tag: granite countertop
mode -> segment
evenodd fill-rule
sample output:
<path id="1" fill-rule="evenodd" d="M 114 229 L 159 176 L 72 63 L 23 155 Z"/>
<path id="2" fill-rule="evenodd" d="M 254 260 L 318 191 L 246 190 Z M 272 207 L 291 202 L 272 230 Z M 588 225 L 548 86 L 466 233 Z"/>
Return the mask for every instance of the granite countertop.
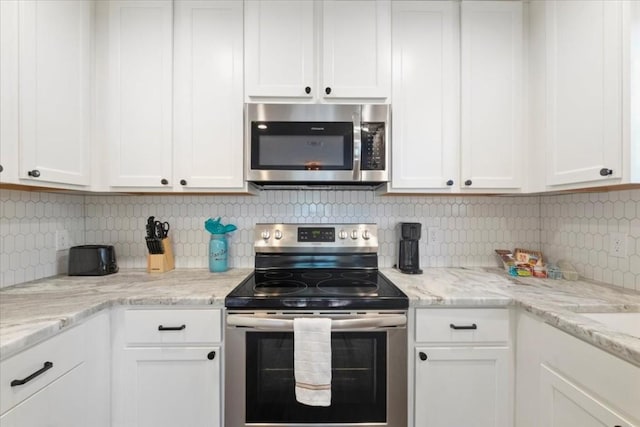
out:
<path id="1" fill-rule="evenodd" d="M 114 275 L 99 277 L 78 277 L 58 276 L 0 290 L 0 358 L 5 358 L 74 324 L 103 309 L 116 305 L 207 305 L 224 308 L 224 297 L 250 273 L 252 269 L 233 269 L 223 273 L 211 273 L 206 270 L 176 270 L 162 274 L 149 274 L 142 270 L 122 271 Z M 586 281 L 574 281 L 509 277 L 503 270 L 487 268 L 429 268 L 421 275 L 405 275 L 393 269 L 380 269 L 384 274 L 408 295 L 411 307 L 429 307 L 446 306 L 475 307 L 518 306 L 547 322 L 640 367 L 640 339 L 609 329 L 603 325 L 579 314 L 589 312 L 612 312 L 629 311 L 640 312 L 640 293 Z"/>

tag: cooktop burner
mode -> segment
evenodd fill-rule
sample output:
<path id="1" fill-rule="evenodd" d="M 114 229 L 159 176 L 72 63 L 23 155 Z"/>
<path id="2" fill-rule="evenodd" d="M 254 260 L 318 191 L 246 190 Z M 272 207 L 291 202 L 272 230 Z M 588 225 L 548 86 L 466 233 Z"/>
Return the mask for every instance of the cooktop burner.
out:
<path id="1" fill-rule="evenodd" d="M 261 272 L 257 271 L 246 279 L 227 296 L 225 303 L 226 307 L 251 309 L 280 308 L 368 308 L 387 309 L 406 308 L 408 304 L 407 297 L 384 276 L 376 270 L 372 271 L 361 271 L 334 269 L 326 270 L 293 270 Z"/>

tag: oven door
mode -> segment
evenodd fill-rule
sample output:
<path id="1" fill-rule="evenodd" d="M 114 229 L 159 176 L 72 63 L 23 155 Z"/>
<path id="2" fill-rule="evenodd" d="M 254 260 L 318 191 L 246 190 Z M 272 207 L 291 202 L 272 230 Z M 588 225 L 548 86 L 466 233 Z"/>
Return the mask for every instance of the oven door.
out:
<path id="1" fill-rule="evenodd" d="M 227 317 L 226 343 L 227 347 L 225 399 L 226 399 L 225 426 L 232 427 L 281 425 L 292 426 L 350 426 L 354 425 L 397 426 L 406 425 L 407 400 L 406 395 L 406 313 L 384 313 L 372 314 L 333 314 L 332 347 L 332 398 L 330 407 L 312 407 L 296 402 L 294 388 L 292 318 L 297 316 L 286 315 L 230 313 Z M 326 312 L 321 317 L 328 317 Z"/>

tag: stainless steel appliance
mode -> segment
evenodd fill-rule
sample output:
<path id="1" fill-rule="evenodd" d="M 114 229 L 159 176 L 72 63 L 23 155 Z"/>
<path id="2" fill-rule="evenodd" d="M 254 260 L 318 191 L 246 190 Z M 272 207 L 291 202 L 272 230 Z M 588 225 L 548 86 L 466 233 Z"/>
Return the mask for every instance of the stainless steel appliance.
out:
<path id="1" fill-rule="evenodd" d="M 390 121 L 390 110 L 388 105 L 279 104 L 247 104 L 245 114 L 245 140 L 247 156 L 247 180 L 263 186 L 312 185 L 363 185 L 376 186 L 388 181 Z"/>
<path id="2" fill-rule="evenodd" d="M 407 296 L 377 270 L 377 227 L 373 224 L 257 224 L 255 231 L 255 271 L 226 297 L 225 427 L 265 426 L 407 426 Z M 331 405 L 327 407 L 306 406 L 296 401 L 294 391 L 292 323 L 295 317 L 328 317 L 332 319 L 332 360 Z"/>

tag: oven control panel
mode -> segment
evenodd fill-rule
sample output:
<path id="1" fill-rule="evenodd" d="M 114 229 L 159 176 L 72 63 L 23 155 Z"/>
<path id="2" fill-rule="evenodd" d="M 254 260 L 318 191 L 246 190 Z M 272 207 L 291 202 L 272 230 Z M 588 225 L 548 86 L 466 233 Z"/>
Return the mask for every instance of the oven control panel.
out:
<path id="1" fill-rule="evenodd" d="M 335 242 L 335 228 L 331 227 L 299 227 L 297 236 L 298 242 Z"/>
<path id="2" fill-rule="evenodd" d="M 318 252 L 322 253 L 343 252 L 378 252 L 377 228 L 376 224 L 256 224 L 254 249 L 256 253 L 275 252 Z"/>

